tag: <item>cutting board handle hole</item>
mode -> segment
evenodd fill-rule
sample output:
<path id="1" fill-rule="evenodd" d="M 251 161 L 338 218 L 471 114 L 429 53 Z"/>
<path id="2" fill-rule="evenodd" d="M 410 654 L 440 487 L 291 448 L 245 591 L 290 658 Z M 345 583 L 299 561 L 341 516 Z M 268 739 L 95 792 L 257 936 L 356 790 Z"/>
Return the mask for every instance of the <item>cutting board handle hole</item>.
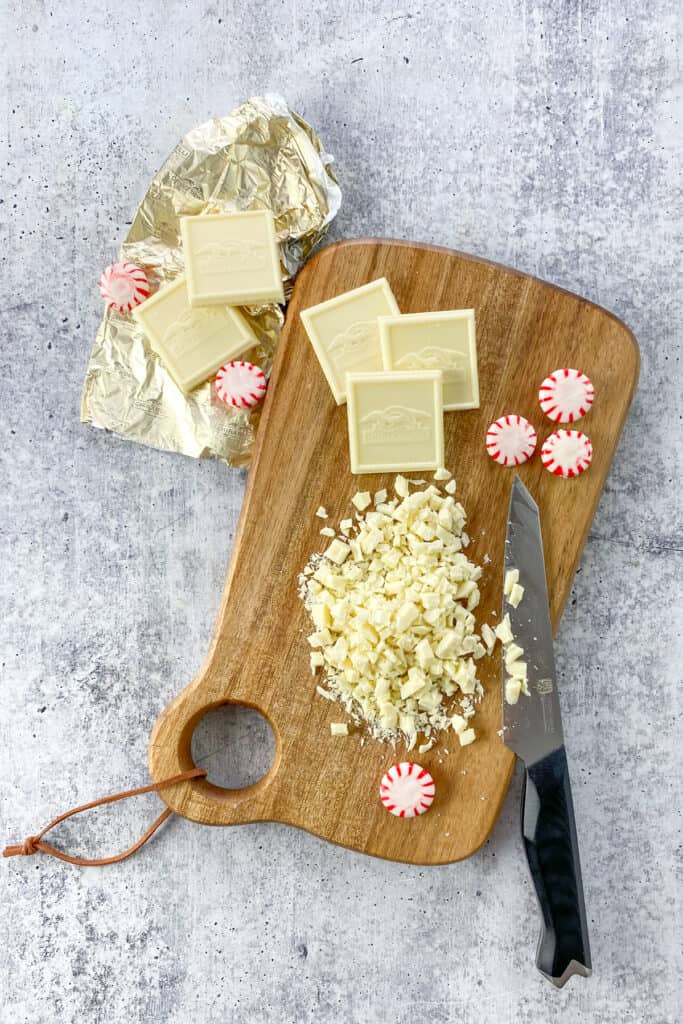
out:
<path id="1" fill-rule="evenodd" d="M 266 775 L 273 765 L 276 749 L 275 735 L 266 718 L 254 709 L 240 704 L 226 703 L 207 712 L 198 722 L 193 733 L 191 743 L 191 756 L 194 764 L 207 770 L 207 780 L 214 785 L 227 789 L 242 789 L 253 785 Z"/>

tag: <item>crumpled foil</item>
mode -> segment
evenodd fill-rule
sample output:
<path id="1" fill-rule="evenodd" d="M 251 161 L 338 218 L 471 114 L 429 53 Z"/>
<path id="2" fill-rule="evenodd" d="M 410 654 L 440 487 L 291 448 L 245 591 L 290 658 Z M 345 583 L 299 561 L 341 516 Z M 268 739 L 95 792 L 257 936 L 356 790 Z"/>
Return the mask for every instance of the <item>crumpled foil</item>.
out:
<path id="1" fill-rule="evenodd" d="M 271 95 L 251 99 L 223 118 L 214 119 L 192 130 L 176 147 L 150 185 L 118 256 L 144 268 L 153 290 L 170 281 L 185 268 L 179 230 L 179 216 L 204 212 L 231 212 L 265 208 L 273 211 L 287 298 L 295 276 L 339 209 L 342 195 L 316 133 L 277 96 Z M 197 457 L 215 456 L 238 468 L 249 464 L 260 413 L 230 409 L 217 398 L 212 381 L 184 396 L 146 340 L 144 332 L 130 315 L 107 310 L 97 333 L 84 382 L 80 419 L 149 446 Z M 245 356 L 269 374 L 284 318 L 282 306 L 270 304 L 242 309 L 259 341 Z"/>

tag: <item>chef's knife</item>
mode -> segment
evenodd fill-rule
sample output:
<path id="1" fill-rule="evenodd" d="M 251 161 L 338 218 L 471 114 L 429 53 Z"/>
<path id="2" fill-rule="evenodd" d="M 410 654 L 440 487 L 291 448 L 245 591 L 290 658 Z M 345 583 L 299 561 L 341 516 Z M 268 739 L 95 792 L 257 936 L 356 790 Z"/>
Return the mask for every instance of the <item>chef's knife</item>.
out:
<path id="1" fill-rule="evenodd" d="M 525 595 L 516 609 L 503 596 L 504 613 L 509 614 L 514 641 L 525 651 L 522 657 L 527 664 L 529 697 L 522 693 L 516 704 L 508 704 L 503 691 L 503 736 L 505 744 L 524 762 L 526 770 L 522 800 L 522 831 L 528 862 L 544 920 L 535 961 L 539 970 L 559 989 L 574 974 L 590 976 L 591 962 L 575 822 L 558 696 L 539 509 L 519 477 L 515 477 L 511 494 L 505 550 L 505 571 L 517 569 Z"/>

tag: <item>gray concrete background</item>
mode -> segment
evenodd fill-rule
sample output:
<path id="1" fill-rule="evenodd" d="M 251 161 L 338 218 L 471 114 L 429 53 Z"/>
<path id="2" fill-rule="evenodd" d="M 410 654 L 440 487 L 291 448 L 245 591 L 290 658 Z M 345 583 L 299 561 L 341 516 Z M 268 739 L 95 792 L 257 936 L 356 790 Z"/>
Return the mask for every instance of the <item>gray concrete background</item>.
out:
<path id="1" fill-rule="evenodd" d="M 178 818 L 133 861 L 104 870 L 80 870 L 40 857 L 1 863 L 2 1021 L 288 1024 L 448 1022 L 674 1023 L 681 1020 L 681 574 L 681 175 L 680 5 L 674 0 L 597 0 L 552 4 L 521 0 L 403 6 L 387 2 L 193 2 L 90 4 L 3 0 L 1 426 L 1 837 L 15 842 L 76 802 L 145 781 L 147 736 L 159 711 L 194 674 L 207 647 L 239 512 L 245 475 L 135 446 L 78 424 L 81 381 L 100 311 L 96 278 L 113 256 L 148 180 L 186 129 L 254 94 L 277 89 L 317 127 L 336 164 L 345 195 L 333 237 L 378 234 L 442 243 L 517 266 L 602 303 L 630 324 L 642 346 L 642 381 L 583 559 L 557 645 L 591 928 L 595 976 L 556 993 L 533 969 L 538 917 L 517 834 L 518 776 L 489 843 L 470 861 L 442 869 L 412 869 L 363 858 L 281 826 L 204 830 Z M 74 848 L 114 853 L 157 811 L 155 796 L 102 812 L 61 834 Z M 242 722 L 244 746 L 263 762 L 263 738 Z"/>

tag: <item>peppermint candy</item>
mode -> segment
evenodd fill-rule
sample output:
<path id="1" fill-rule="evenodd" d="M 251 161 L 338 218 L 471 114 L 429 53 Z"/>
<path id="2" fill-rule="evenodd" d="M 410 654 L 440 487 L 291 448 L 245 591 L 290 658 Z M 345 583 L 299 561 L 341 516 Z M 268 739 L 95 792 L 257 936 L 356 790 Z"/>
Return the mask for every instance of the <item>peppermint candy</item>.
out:
<path id="1" fill-rule="evenodd" d="M 518 466 L 528 461 L 535 449 L 537 442 L 537 433 L 528 420 L 518 414 L 510 414 L 500 418 L 489 426 L 486 436 L 486 447 L 489 454 L 495 461 L 504 466 Z"/>
<path id="2" fill-rule="evenodd" d="M 129 312 L 149 297 L 150 291 L 147 276 L 141 268 L 131 263 L 125 262 L 118 262 L 106 267 L 100 279 L 100 292 L 108 307 L 121 312 Z"/>
<path id="3" fill-rule="evenodd" d="M 548 437 L 541 448 L 541 459 L 545 468 L 554 475 L 566 478 L 576 477 L 582 473 L 589 467 L 592 460 L 592 445 L 589 437 L 579 431 L 562 429 L 555 432 Z"/>
<path id="4" fill-rule="evenodd" d="M 380 799 L 387 811 L 396 816 L 403 818 L 411 818 L 425 813 L 433 802 L 435 791 L 434 781 L 430 773 L 420 766 L 411 762 L 402 762 L 394 765 L 384 774 L 380 784 Z"/>
<path id="5" fill-rule="evenodd" d="M 264 372 L 261 368 L 245 361 L 236 360 L 230 362 L 219 369 L 215 381 L 216 392 L 222 401 L 238 409 L 247 409 L 256 406 L 265 396 L 267 384 Z"/>
<path id="6" fill-rule="evenodd" d="M 557 423 L 572 423 L 583 416 L 589 411 L 594 399 L 594 388 L 590 378 L 584 373 L 574 368 L 563 368 L 554 371 L 545 378 L 539 389 L 539 403 L 542 410 L 550 419 Z"/>

